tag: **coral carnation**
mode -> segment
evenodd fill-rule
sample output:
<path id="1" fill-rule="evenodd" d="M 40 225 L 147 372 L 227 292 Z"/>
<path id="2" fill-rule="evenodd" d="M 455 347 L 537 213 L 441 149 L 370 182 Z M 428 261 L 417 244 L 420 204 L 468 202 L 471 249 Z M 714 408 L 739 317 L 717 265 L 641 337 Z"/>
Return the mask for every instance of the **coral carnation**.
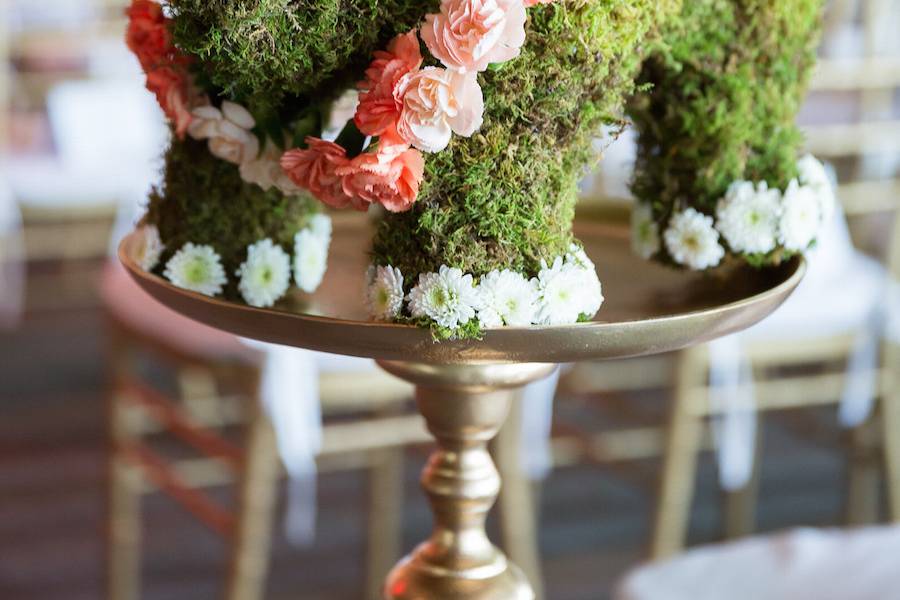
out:
<path id="1" fill-rule="evenodd" d="M 354 159 L 347 165 L 336 170 L 343 178 L 343 190 L 346 195 L 368 203 L 379 203 L 391 212 L 404 212 L 410 209 L 417 198 L 420 184 L 424 173 L 424 159 L 421 153 L 414 149 L 403 149 L 402 145 L 391 145 L 374 152 L 363 153 Z"/>
<path id="2" fill-rule="evenodd" d="M 134 0 L 126 11 L 129 21 L 126 33 L 126 43 L 129 48 L 137 57 L 142 67 L 147 71 L 160 66 L 170 61 L 173 48 L 165 17 L 161 5 L 153 0 Z"/>
<path id="3" fill-rule="evenodd" d="M 397 36 L 390 44 L 387 51 L 378 51 L 374 53 L 375 58 L 366 72 L 366 80 L 359 86 L 366 91 L 360 97 L 355 119 L 356 124 L 360 131 L 370 136 L 380 136 L 394 127 L 400 115 L 400 106 L 394 98 L 394 90 L 397 84 L 405 75 L 418 69 L 422 62 L 418 39 L 414 30 L 409 33 Z"/>
<path id="4" fill-rule="evenodd" d="M 306 141 L 308 148 L 290 150 L 283 154 L 280 161 L 282 169 L 297 186 L 307 190 L 324 203 L 335 208 L 346 208 L 351 205 L 358 210 L 365 210 L 367 205 L 347 196 L 343 191 L 341 176 L 336 173 L 337 169 L 350 163 L 345 149 L 337 144 L 313 137 L 307 137 Z"/>
<path id="5" fill-rule="evenodd" d="M 194 92 L 191 84 L 186 75 L 170 67 L 163 67 L 151 70 L 147 74 L 147 88 L 156 95 L 159 104 L 166 116 L 174 125 L 177 136 L 182 139 L 192 120 L 190 104 Z"/>

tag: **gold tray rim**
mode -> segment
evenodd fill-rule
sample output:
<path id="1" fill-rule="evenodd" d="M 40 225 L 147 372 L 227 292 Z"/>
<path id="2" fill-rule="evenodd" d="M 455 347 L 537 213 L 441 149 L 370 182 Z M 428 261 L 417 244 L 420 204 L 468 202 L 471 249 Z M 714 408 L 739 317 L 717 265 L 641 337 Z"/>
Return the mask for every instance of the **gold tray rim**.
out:
<path id="1" fill-rule="evenodd" d="M 660 353 L 680 349 L 745 329 L 766 317 L 785 301 L 806 274 L 806 261 L 801 257 L 793 258 L 785 267 L 789 272 L 783 281 L 762 292 L 715 307 L 641 319 L 621 321 L 597 321 L 559 326 L 508 327 L 486 331 L 482 340 L 456 340 L 435 342 L 428 330 L 404 324 L 372 322 L 272 309 L 257 308 L 184 290 L 139 267 L 129 253 L 137 233 L 131 232 L 121 242 L 118 249 L 119 259 L 132 279 L 146 292 L 163 304 L 185 316 L 211 326 L 246 338 L 326 352 L 382 360 L 397 360 L 440 364 L 545 362 L 553 363 L 624 358 Z"/>

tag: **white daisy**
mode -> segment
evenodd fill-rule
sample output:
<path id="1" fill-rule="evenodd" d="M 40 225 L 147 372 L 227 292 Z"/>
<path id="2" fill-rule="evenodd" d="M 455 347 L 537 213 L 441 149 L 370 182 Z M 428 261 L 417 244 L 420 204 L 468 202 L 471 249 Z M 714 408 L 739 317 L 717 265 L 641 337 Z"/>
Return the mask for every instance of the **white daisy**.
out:
<path id="1" fill-rule="evenodd" d="M 290 257 L 287 252 L 267 238 L 249 246 L 247 250 L 247 259 L 237 270 L 236 275 L 240 278 L 239 289 L 244 299 L 249 305 L 257 307 L 270 307 L 287 292 L 290 285 L 291 270 Z"/>
<path id="2" fill-rule="evenodd" d="M 481 298 L 482 305 L 478 313 L 481 326 L 485 328 L 495 328 L 503 325 L 514 326 L 527 326 L 533 323 L 537 307 L 537 291 L 533 283 L 520 274 L 510 270 L 506 269 L 501 271 L 495 270 L 489 273 L 481 279 L 478 288 Z"/>
<path id="3" fill-rule="evenodd" d="M 294 278 L 299 288 L 306 292 L 311 293 L 315 291 L 321 283 L 327 268 L 328 240 L 316 234 L 310 229 L 303 229 L 295 235 L 294 246 L 294 262 L 293 266 Z"/>
<path id="4" fill-rule="evenodd" d="M 332 236 L 332 221 L 328 215 L 320 213 L 312 216 L 308 227 L 313 233 L 321 238 L 321 239 L 326 240 L 326 244 L 330 244 Z"/>
<path id="5" fill-rule="evenodd" d="M 649 259 L 660 250 L 659 228 L 653 217 L 652 208 L 649 204 L 637 203 L 632 207 L 631 220 L 631 238 L 632 248 L 635 254 L 645 259 Z"/>
<path id="6" fill-rule="evenodd" d="M 668 229 L 664 232 L 664 239 L 667 250 L 675 262 L 696 270 L 703 270 L 718 265 L 724 255 L 724 249 L 719 243 L 719 235 L 713 226 L 713 218 L 703 214 L 693 208 L 689 208 L 684 211 L 676 214 L 671 218 Z"/>
<path id="7" fill-rule="evenodd" d="M 162 243 L 158 228 L 154 225 L 144 225 L 138 231 L 138 236 L 139 244 L 135 250 L 134 259 L 143 270 L 148 272 L 155 268 L 165 247 Z"/>
<path id="8" fill-rule="evenodd" d="M 801 186 L 796 180 L 792 180 L 784 194 L 779 239 L 783 246 L 789 250 L 802 251 L 808 248 L 818 233 L 821 223 L 821 214 L 818 196 L 811 186 Z"/>
<path id="9" fill-rule="evenodd" d="M 718 203 L 716 211 L 717 217 L 716 226 L 733 251 L 745 253 L 766 253 L 776 248 L 781 205 L 781 195 L 779 190 L 768 188 L 766 182 L 760 182 L 756 188 L 749 181 L 737 181 L 730 186 L 725 196 Z"/>
<path id="10" fill-rule="evenodd" d="M 473 318 L 481 304 L 479 292 L 474 286 L 472 274 L 465 274 L 459 269 L 442 265 L 437 273 L 420 274 L 417 285 L 411 290 L 408 296 L 410 312 L 414 318 L 427 317 L 433 319 L 438 325 L 452 329 L 466 323 Z"/>
<path id="11" fill-rule="evenodd" d="M 227 278 L 219 256 L 210 245 L 198 245 L 188 242 L 170 259 L 166 265 L 164 273 L 165 277 L 178 287 L 210 296 L 214 296 L 220 293 L 227 282 Z"/>
<path id="12" fill-rule="evenodd" d="M 832 181 L 824 164 L 812 155 L 808 154 L 799 160 L 797 165 L 799 172 L 799 182 L 803 185 L 812 187 L 818 197 L 820 208 L 820 216 L 823 223 L 830 221 L 836 209 L 836 198 Z"/>
<path id="13" fill-rule="evenodd" d="M 584 294 L 585 270 L 572 262 L 564 262 L 562 257 L 557 257 L 552 266 L 548 266 L 546 262 L 542 261 L 542 268 L 537 278 L 533 280 L 538 296 L 538 310 L 534 320 L 536 324 L 545 325 L 556 325 L 576 323 L 589 303 L 586 299 Z"/>
<path id="14" fill-rule="evenodd" d="M 404 299 L 403 278 L 401 271 L 397 268 L 390 266 L 379 266 L 372 269 L 369 283 L 366 293 L 366 301 L 371 318 L 382 321 L 391 321 L 400 315 Z"/>

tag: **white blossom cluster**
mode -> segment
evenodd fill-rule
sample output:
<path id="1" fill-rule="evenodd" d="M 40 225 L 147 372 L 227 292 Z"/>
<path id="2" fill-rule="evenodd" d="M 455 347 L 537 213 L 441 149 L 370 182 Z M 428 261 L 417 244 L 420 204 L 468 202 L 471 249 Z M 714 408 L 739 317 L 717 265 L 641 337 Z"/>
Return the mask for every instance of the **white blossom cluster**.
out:
<path id="1" fill-rule="evenodd" d="M 590 318 L 598 311 L 603 301 L 602 289 L 593 264 L 581 248 L 573 245 L 566 257 L 558 257 L 551 265 L 543 261 L 538 276 L 529 280 L 524 275 L 508 269 L 492 271 L 476 282 L 475 278 L 459 269 L 441 266 L 438 272 L 419 274 L 417 281 L 407 295 L 404 291 L 404 279 L 400 270 L 392 266 L 374 266 L 369 269 L 366 301 L 372 318 L 381 321 L 393 321 L 402 316 L 405 302 L 410 317 L 428 319 L 445 328 L 456 329 L 476 319 L 482 328 L 496 328 L 504 326 L 555 325 L 575 323 L 582 317 Z"/>
<path id="2" fill-rule="evenodd" d="M 294 239 L 293 258 L 280 246 L 267 237 L 248 246 L 246 259 L 235 272 L 239 290 L 246 303 L 255 307 L 271 307 L 288 292 L 292 277 L 297 286 L 305 292 L 313 292 L 320 285 L 327 267 L 328 250 L 331 242 L 332 227 L 330 217 L 319 214 L 312 217 L 309 226 L 298 232 Z M 189 242 L 176 252 L 165 265 L 164 276 L 176 286 L 210 296 L 219 295 L 228 281 L 220 256 L 211 245 L 196 245 Z M 145 270 L 154 269 L 163 250 L 156 227 L 151 226 L 141 227 L 142 246 L 135 256 Z"/>
<path id="3" fill-rule="evenodd" d="M 836 200 L 831 182 L 823 164 L 808 154 L 798 162 L 799 178 L 791 181 L 786 190 L 770 189 L 766 182 L 737 181 L 730 186 L 725 196 L 717 203 L 715 220 L 691 207 L 674 214 L 662 236 L 662 243 L 675 262 L 694 270 L 702 270 L 717 266 L 725 255 L 725 249 L 719 238 L 723 239 L 730 250 L 739 254 L 766 254 L 780 247 L 790 251 L 801 252 L 809 248 L 834 213 Z M 638 255 L 648 259 L 661 249 L 659 228 L 648 205 L 637 205 L 632 214 L 632 247 Z"/>

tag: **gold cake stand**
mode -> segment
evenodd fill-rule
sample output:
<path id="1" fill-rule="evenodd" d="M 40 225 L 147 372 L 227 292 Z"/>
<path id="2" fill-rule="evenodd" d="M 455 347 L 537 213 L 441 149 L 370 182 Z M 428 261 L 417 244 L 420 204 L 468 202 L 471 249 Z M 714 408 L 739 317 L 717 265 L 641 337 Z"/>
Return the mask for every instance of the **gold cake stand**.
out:
<path id="1" fill-rule="evenodd" d="M 555 363 L 630 357 L 676 350 L 746 328 L 767 316 L 791 294 L 806 270 L 800 258 L 768 271 L 736 266 L 721 269 L 713 276 L 680 272 L 644 261 L 631 254 L 626 226 L 583 221 L 576 224 L 576 233 L 596 265 L 607 300 L 594 322 L 568 326 L 509 328 L 487 331 L 483 340 L 434 343 L 428 331 L 408 326 L 368 322 L 362 302 L 370 228 L 365 218 L 336 218 L 328 275 L 316 294 L 292 296 L 273 309 L 257 309 L 184 291 L 140 269 L 131 258 L 136 240 L 129 236 L 120 244 L 119 258 L 140 286 L 163 304 L 193 319 L 247 338 L 321 351 L 376 359 L 385 370 L 416 385 L 418 406 L 438 444 L 423 473 L 422 484 L 432 506 L 435 521 L 432 536 L 392 570 L 383 588 L 387 600 L 529 600 L 535 597 L 524 575 L 487 539 L 484 523 L 502 483 L 486 447 L 504 421 L 517 389 L 552 372 Z"/>

